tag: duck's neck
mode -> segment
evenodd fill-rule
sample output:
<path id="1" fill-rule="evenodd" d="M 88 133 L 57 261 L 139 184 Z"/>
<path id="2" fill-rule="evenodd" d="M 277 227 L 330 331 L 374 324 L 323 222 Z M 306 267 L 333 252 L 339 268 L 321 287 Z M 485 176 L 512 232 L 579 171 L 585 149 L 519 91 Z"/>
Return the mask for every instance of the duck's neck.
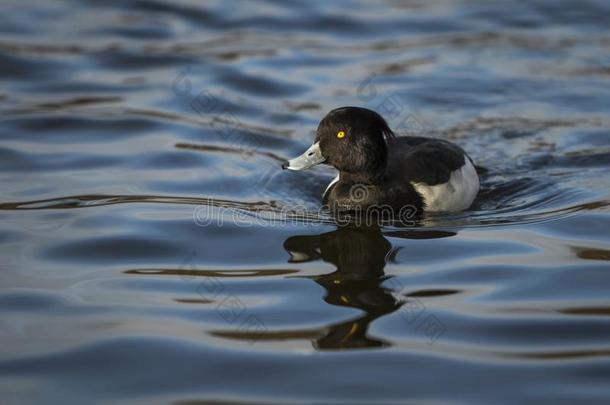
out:
<path id="1" fill-rule="evenodd" d="M 364 172 L 353 173 L 349 172 L 341 171 L 340 174 L 340 181 L 345 182 L 364 184 L 376 185 L 382 183 L 385 176 L 385 170 L 380 170 L 372 173 Z"/>
<path id="2" fill-rule="evenodd" d="M 345 170 L 340 170 L 340 181 L 371 185 L 377 185 L 382 183 L 386 177 L 387 161 L 387 152 L 374 155 L 374 157 L 369 156 L 365 156 L 364 162 L 358 165 L 357 169 L 353 168 L 354 170 L 349 171 Z"/>

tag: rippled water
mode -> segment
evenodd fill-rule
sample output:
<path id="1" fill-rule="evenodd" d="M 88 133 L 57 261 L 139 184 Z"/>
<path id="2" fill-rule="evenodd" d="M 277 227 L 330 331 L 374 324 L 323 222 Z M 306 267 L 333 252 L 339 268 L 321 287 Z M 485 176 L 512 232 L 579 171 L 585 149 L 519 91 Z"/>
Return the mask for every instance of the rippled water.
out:
<path id="1" fill-rule="evenodd" d="M 47 403 L 140 403 L 144 404 L 247 403 L 607 403 L 610 399 L 610 191 L 610 3 L 606 1 L 466 1 L 208 2 L 156 0 L 27 2 L 8 0 L 0 12 L 0 401 L 4 404 Z M 355 104 L 378 110 L 401 133 L 443 137 L 461 144 L 484 170 L 481 194 L 469 212 L 429 216 L 404 227 L 367 228 L 338 226 L 319 208 L 321 193 L 335 173 L 324 167 L 303 173 L 281 172 L 279 162 L 306 149 L 319 119 L 332 107 Z"/>

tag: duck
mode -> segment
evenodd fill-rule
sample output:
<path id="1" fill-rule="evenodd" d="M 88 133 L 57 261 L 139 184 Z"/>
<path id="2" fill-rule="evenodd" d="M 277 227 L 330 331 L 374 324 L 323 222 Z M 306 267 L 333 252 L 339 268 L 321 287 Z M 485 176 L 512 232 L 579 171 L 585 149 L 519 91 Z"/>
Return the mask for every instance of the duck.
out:
<path id="1" fill-rule="evenodd" d="M 479 191 L 480 180 L 473 160 L 461 147 L 447 140 L 420 136 L 396 136 L 382 116 L 375 111 L 362 107 L 346 106 L 331 110 L 319 123 L 313 144 L 301 155 L 282 163 L 283 170 L 302 171 L 322 163 L 338 169 L 338 174 L 325 189 L 321 202 L 336 210 L 366 210 L 372 207 L 386 206 L 395 210 L 410 207 L 418 212 L 454 212 L 466 210 L 471 206 Z"/>

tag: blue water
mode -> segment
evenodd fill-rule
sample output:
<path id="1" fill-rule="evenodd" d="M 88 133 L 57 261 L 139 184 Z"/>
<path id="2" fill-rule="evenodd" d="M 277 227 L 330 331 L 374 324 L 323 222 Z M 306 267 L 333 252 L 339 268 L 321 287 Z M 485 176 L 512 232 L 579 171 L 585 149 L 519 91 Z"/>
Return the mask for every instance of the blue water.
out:
<path id="1" fill-rule="evenodd" d="M 3 1 L 0 16 L 0 404 L 370 404 L 609 403 L 610 359 L 610 1 L 271 1 L 7 1 Z M 281 171 L 280 161 L 301 153 L 312 142 L 314 129 L 327 111 L 347 104 L 376 109 L 401 134 L 442 137 L 460 144 L 484 170 L 481 192 L 470 211 L 432 215 L 402 226 L 364 227 L 344 226 L 319 209 L 321 194 L 335 173 L 324 167 L 297 173 Z"/>

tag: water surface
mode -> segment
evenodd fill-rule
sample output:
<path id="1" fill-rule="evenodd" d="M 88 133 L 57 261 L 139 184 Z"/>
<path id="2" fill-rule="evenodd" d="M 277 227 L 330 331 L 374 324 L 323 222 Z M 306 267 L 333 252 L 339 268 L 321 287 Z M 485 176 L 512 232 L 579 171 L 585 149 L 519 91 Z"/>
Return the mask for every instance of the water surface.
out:
<path id="1" fill-rule="evenodd" d="M 9 0 L 0 16 L 0 402 L 8 404 L 69 403 L 181 404 L 338 403 L 607 403 L 610 398 L 610 209 L 610 4 L 605 1 L 467 1 L 207 2 L 158 0 L 25 2 Z M 321 193 L 335 173 L 326 167 L 300 173 L 280 171 L 279 162 L 302 152 L 310 144 L 317 123 L 332 107 L 355 104 L 380 111 L 398 133 L 441 137 L 459 143 L 484 170 L 480 195 L 469 212 L 432 215 L 404 226 L 364 227 L 338 226 L 319 208 Z"/>

